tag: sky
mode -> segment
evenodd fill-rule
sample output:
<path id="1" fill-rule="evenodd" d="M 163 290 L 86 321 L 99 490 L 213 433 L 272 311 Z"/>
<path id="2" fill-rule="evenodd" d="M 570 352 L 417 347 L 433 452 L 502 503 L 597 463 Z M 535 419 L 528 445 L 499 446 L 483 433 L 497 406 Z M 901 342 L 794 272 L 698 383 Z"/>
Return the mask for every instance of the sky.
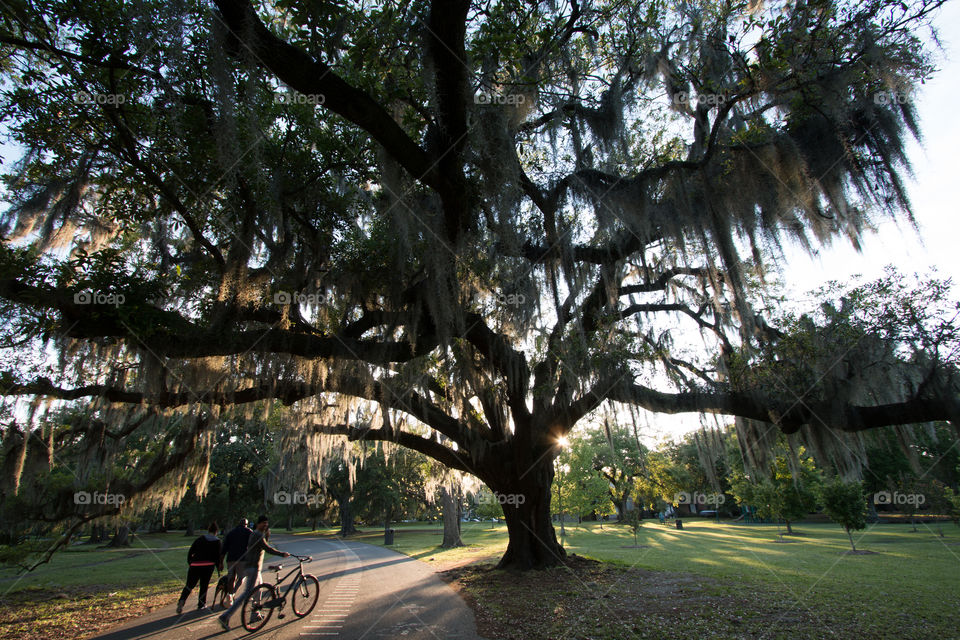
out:
<path id="1" fill-rule="evenodd" d="M 914 95 L 924 137 L 921 143 L 913 142 L 908 146 L 908 156 L 912 161 L 915 178 L 907 184 L 920 230 L 918 235 L 907 223 L 897 224 L 890 219 L 879 221 L 877 233 L 864 237 L 862 253 L 858 253 L 848 244 L 840 244 L 822 251 L 820 256 L 811 258 L 800 251 L 793 251 L 788 257 L 786 276 L 796 293 L 805 292 L 831 280 L 843 281 L 858 273 L 868 277 L 879 277 L 885 265 L 894 263 L 904 272 L 924 272 L 932 266 L 937 267 L 942 277 L 949 276 L 960 283 L 960 219 L 957 214 L 960 210 L 960 126 L 957 122 L 960 109 L 960 2 L 948 2 L 935 21 L 943 46 L 943 58 L 938 65 L 941 70 Z"/>
<path id="2" fill-rule="evenodd" d="M 914 94 L 923 139 L 907 146 L 915 177 L 906 184 L 919 228 L 917 233 L 907 221 L 899 223 L 889 219 L 877 220 L 877 233 L 868 233 L 862 240 L 862 251 L 858 252 L 844 239 L 812 256 L 798 248 L 786 250 L 786 260 L 781 263 L 782 281 L 789 299 L 800 307 L 809 308 L 808 303 L 814 301 L 809 292 L 832 280 L 844 282 L 859 274 L 868 280 L 880 277 L 886 265 L 893 264 L 903 273 L 925 273 L 935 266 L 940 277 L 949 277 L 960 284 L 960 2 L 947 2 L 933 22 L 938 31 L 943 49 L 938 54 L 938 72 Z M 646 414 L 645 424 L 640 425 L 643 439 L 650 443 L 678 437 L 701 426 L 717 424 L 712 416 L 704 418 L 690 414 L 677 416 Z M 723 425 L 732 419 L 720 418 Z M 960 298 L 959 287 L 953 297 Z"/>

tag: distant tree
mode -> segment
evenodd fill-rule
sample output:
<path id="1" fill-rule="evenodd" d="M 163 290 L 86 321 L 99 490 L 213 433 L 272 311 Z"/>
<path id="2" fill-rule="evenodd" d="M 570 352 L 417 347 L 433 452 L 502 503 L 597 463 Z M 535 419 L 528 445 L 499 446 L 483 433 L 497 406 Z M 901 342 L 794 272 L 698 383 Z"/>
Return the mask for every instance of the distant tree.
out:
<path id="1" fill-rule="evenodd" d="M 645 473 L 645 464 L 646 448 L 636 438 L 630 427 L 611 420 L 605 420 L 602 427 L 584 430 L 582 437 L 571 437 L 574 449 L 573 456 L 577 462 L 572 466 L 579 471 L 586 472 L 589 467 L 603 479 L 602 483 L 589 482 L 581 475 L 577 476 L 580 481 L 593 488 L 602 487 L 615 507 L 618 519 L 623 517 L 628 501 L 635 498 L 637 480 Z"/>
<path id="2" fill-rule="evenodd" d="M 801 447 L 796 456 L 795 462 L 791 465 L 788 458 L 792 454 L 784 452 L 777 456 L 768 476 L 751 480 L 740 474 L 735 474 L 731 481 L 731 492 L 742 503 L 755 507 L 759 517 L 785 521 L 788 536 L 794 534 L 791 523 L 802 518 L 816 508 L 817 492 L 821 479 L 813 460 Z"/>
<path id="3" fill-rule="evenodd" d="M 497 498 L 489 488 L 483 486 L 471 495 L 471 504 L 473 512 L 477 518 L 484 519 L 502 519 L 504 516 L 502 508 Z"/>
<path id="4" fill-rule="evenodd" d="M 634 508 L 626 510 L 621 520 L 622 523 L 628 525 L 634 536 L 634 547 L 638 547 L 638 533 L 643 523 L 642 513 L 639 507 L 635 506 Z"/>
<path id="5" fill-rule="evenodd" d="M 588 432 L 584 436 L 571 438 L 569 447 L 562 451 L 557 459 L 558 471 L 555 481 L 564 512 L 571 513 L 581 519 L 591 513 L 600 516 L 612 513 L 615 507 L 618 519 L 623 512 L 622 506 L 616 503 L 615 496 L 627 500 L 633 491 L 633 478 L 622 463 L 613 462 L 618 459 L 616 452 L 612 454 L 609 442 L 603 437 L 598 438 L 596 432 Z M 615 487 L 611 478 L 615 478 L 619 485 Z"/>
<path id="6" fill-rule="evenodd" d="M 443 524 L 443 538 L 441 542 L 441 548 L 453 548 L 463 546 L 461 535 L 462 531 L 461 527 L 463 494 L 461 481 L 454 474 L 449 474 L 449 479 L 441 483 L 439 488 L 441 513 Z"/>
<path id="7" fill-rule="evenodd" d="M 830 519 L 839 524 L 844 528 L 848 535 L 852 550 L 856 553 L 856 548 L 852 535 L 852 531 L 865 529 L 866 525 L 867 506 L 862 481 L 847 482 L 838 477 L 821 485 L 818 495 L 820 501 Z"/>
<path id="8" fill-rule="evenodd" d="M 951 518 L 956 525 L 960 526 L 960 492 L 955 491 L 949 487 L 944 487 L 944 496 L 949 505 L 947 506 L 947 510 Z"/>
<path id="9" fill-rule="evenodd" d="M 669 451 L 658 451 L 648 453 L 646 465 L 646 473 L 637 480 L 637 502 L 657 509 L 662 511 L 668 505 L 675 505 L 678 494 L 689 491 L 694 481 L 689 469 L 685 466 L 674 461 Z"/>

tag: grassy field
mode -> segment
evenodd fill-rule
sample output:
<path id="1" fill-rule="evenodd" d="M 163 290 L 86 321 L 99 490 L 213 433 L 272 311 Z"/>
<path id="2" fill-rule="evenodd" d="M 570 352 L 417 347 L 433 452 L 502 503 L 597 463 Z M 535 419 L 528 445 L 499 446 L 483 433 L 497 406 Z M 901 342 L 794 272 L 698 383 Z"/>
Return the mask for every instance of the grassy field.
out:
<path id="1" fill-rule="evenodd" d="M 519 579 L 488 570 L 507 546 L 504 524 L 463 523 L 464 548 L 440 550 L 441 528 L 435 524 L 416 523 L 396 525 L 394 549 L 450 572 L 473 603 L 489 638 L 498 638 L 496 629 L 509 627 L 518 607 L 536 627 L 528 637 L 557 637 L 581 613 L 591 621 L 606 608 L 603 619 L 617 622 L 603 633 L 590 621 L 591 635 L 567 634 L 570 638 L 646 637 L 647 630 L 674 624 L 678 608 L 690 634 L 676 637 L 773 638 L 779 634 L 752 635 L 735 631 L 737 624 L 787 629 L 794 637 L 846 637 L 843 628 L 860 629 L 870 637 L 901 637 L 886 634 L 890 628 L 917 637 L 957 637 L 960 626 L 960 528 L 944 524 L 942 538 L 934 525 L 883 524 L 873 526 L 855 536 L 857 548 L 875 553 L 850 556 L 846 533 L 833 524 L 799 523 L 788 543 L 778 542 L 776 525 L 747 525 L 688 519 L 683 530 L 648 521 L 640 530 L 636 549 L 631 531 L 614 524 L 567 525 L 563 541 L 568 553 L 603 562 L 602 566 L 582 562 L 578 569 L 552 570 L 548 580 L 555 594 L 524 602 L 524 592 L 513 593 Z M 0 571 L 0 638 L 19 638 L 42 623 L 48 638 L 78 638 L 119 619 L 174 601 L 185 575 L 184 553 L 192 539 L 178 532 L 136 538 L 130 549 L 106 550 L 79 544 L 55 556 L 52 562 L 23 577 L 8 569 Z M 383 530 L 371 527 L 352 539 L 382 545 Z M 601 611 L 581 612 L 593 601 L 582 596 L 606 598 Z M 529 590 L 535 592 L 546 576 L 535 572 Z M 333 529 L 314 532 L 297 531 L 296 536 L 332 535 Z M 633 611 L 635 602 L 657 603 L 656 607 Z M 482 570 L 462 568 L 471 563 L 487 564 Z M 797 628 L 812 630 L 809 635 L 797 635 Z M 629 618 L 632 626 L 626 630 L 620 622 Z"/>
<path id="2" fill-rule="evenodd" d="M 951 524 L 943 525 L 941 538 L 937 526 L 900 524 L 873 525 L 853 537 L 858 549 L 874 553 L 852 556 L 846 533 L 835 524 L 803 523 L 794 528 L 799 535 L 779 537 L 776 525 L 740 525 L 688 518 L 684 530 L 649 522 L 640 529 L 636 549 L 631 531 L 615 525 L 567 525 L 563 543 L 569 553 L 601 561 L 623 571 L 583 578 L 561 570 L 555 580 L 567 583 L 563 595 L 581 598 L 587 583 L 608 599 L 643 582 L 643 592 L 632 592 L 632 598 L 670 600 L 670 594 L 657 590 L 657 584 L 677 591 L 674 603 L 694 612 L 690 600 L 679 596 L 694 591 L 700 595 L 698 605 L 712 601 L 716 606 L 699 617 L 706 627 L 686 637 L 780 637 L 773 627 L 789 627 L 782 637 L 856 637 L 863 631 L 870 637 L 902 637 L 909 630 L 913 637 L 960 638 L 960 529 Z M 494 562 L 506 547 L 505 526 L 465 522 L 463 532 L 466 548 L 439 550 L 437 531 L 397 531 L 394 549 L 446 569 L 470 562 Z M 534 611 L 542 600 L 523 602 L 523 592 L 506 595 L 515 577 L 500 581 L 471 574 L 463 580 L 477 603 L 492 599 L 522 603 L 493 612 L 509 619 L 509 610 Z M 730 627 L 751 619 L 770 634 L 741 635 Z M 535 623 L 550 630 L 545 636 L 566 627 L 553 616 Z M 637 632 L 616 627 L 607 638 L 633 637 Z M 562 605 L 552 603 L 553 610 L 576 607 L 575 601 Z M 370 533 L 366 541 L 380 543 L 380 534 Z M 673 625 L 669 618 L 657 613 L 659 623 Z"/>

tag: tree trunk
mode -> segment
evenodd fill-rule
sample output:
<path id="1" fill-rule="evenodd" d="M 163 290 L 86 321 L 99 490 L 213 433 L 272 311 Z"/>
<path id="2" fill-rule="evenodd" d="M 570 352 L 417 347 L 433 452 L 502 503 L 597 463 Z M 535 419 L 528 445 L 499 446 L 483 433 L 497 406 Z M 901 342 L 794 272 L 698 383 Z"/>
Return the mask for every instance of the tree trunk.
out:
<path id="1" fill-rule="evenodd" d="M 288 513 L 287 525 L 286 529 L 288 530 L 286 531 L 293 531 L 293 517 L 292 513 Z"/>
<path id="2" fill-rule="evenodd" d="M 90 537 L 88 542 L 92 544 L 97 544 L 103 542 L 105 538 L 104 529 L 103 525 L 99 524 L 93 524 L 91 530 Z"/>
<path id="3" fill-rule="evenodd" d="M 847 528 L 848 537 L 851 544 L 852 549 L 855 554 L 856 550 L 854 542 L 851 531 Z"/>
<path id="4" fill-rule="evenodd" d="M 186 523 L 186 527 L 185 536 L 190 537 L 195 535 L 193 518 L 189 518 Z"/>
<path id="5" fill-rule="evenodd" d="M 130 530 L 129 526 L 125 525 L 119 527 L 111 540 L 107 543 L 106 547 L 130 547 L 130 542 L 129 538 Z"/>
<path id="6" fill-rule="evenodd" d="M 443 518 L 443 538 L 441 548 L 451 548 L 463 546 L 461 538 L 459 511 L 454 487 L 441 486 L 440 490 L 441 494 L 441 506 Z"/>
<path id="7" fill-rule="evenodd" d="M 788 536 L 789 535 L 793 535 L 793 530 L 792 532 L 791 524 L 789 520 L 785 520 L 786 527 Z"/>
<path id="8" fill-rule="evenodd" d="M 523 570 L 555 566 L 561 563 L 567 554 L 562 546 L 558 543 L 552 523 L 550 506 L 551 488 L 554 472 L 552 459 L 539 463 L 508 485 L 497 484 L 497 493 L 506 496 L 502 506 L 507 525 L 509 538 L 507 549 L 497 568 Z"/>
<path id="9" fill-rule="evenodd" d="M 341 524 L 341 528 L 337 535 L 345 537 L 359 532 L 354 525 L 354 518 L 352 508 L 351 496 L 348 492 L 337 496 L 339 507 Z"/>
<path id="10" fill-rule="evenodd" d="M 622 501 L 615 501 L 614 504 L 617 518 L 618 522 L 622 522 L 624 520 L 625 508 L 625 503 Z"/>

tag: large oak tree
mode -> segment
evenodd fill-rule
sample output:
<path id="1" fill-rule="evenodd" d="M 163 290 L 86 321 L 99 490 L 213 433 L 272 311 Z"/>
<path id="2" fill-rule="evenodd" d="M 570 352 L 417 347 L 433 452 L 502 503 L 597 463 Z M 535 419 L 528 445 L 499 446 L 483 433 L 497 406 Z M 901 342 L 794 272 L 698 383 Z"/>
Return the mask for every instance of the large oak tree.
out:
<path id="1" fill-rule="evenodd" d="M 224 416 L 282 407 L 289 432 L 286 477 L 307 480 L 319 473 L 332 436 L 395 443 L 477 476 L 497 493 L 524 496 L 504 504 L 510 540 L 501 565 L 524 568 L 554 564 L 564 556 L 550 522 L 550 488 L 558 439 L 605 402 L 661 412 L 715 412 L 781 428 L 848 431 L 955 416 L 954 378 L 938 370 L 931 385 L 891 385 L 884 397 L 831 396 L 805 402 L 727 371 L 776 334 L 751 310 L 751 292 L 786 242 L 814 248 L 841 237 L 858 244 L 873 215 L 913 221 L 903 184 L 905 138 L 918 132 L 909 91 L 933 71 L 921 34 L 940 2 L 806 0 L 768 3 L 571 0 L 560 2 L 438 0 L 271 2 L 240 0 L 87 3 L 10 0 L 0 16 L 3 125 L 23 154 L 7 171 L 0 289 L 6 323 L 3 395 L 79 402 L 87 416 L 64 433 L 48 434 L 18 413 L 10 414 L 4 438 L 5 491 L 14 491 L 25 473 L 42 472 L 65 443 L 91 451 L 76 484 L 98 478 L 130 496 L 174 495 L 185 474 L 203 473 L 211 426 Z M 154 433 L 153 444 L 120 478 L 92 473 L 134 434 Z M 59 502 L 42 505 L 44 517 L 63 517 L 70 504 L 67 488 Z"/>

